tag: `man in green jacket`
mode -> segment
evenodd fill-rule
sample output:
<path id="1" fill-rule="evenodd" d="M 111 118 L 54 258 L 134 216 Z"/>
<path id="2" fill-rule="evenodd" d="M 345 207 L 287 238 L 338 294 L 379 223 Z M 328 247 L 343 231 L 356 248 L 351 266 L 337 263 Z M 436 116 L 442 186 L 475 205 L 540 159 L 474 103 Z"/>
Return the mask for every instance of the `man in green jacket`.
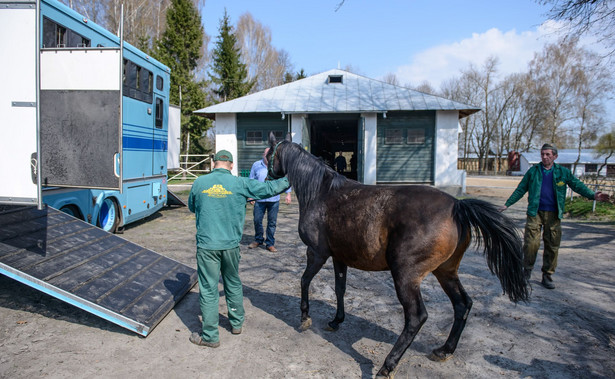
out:
<path id="1" fill-rule="evenodd" d="M 608 201 L 609 196 L 599 191 L 595 193 L 574 176 L 569 169 L 554 163 L 558 155 L 555 146 L 548 144 L 544 144 L 541 149 L 541 163 L 533 166 L 528 170 L 515 190 L 500 210 L 505 210 L 520 199 L 528 192 L 528 205 L 523 248 L 525 273 L 529 280 L 539 249 L 541 229 L 543 233 L 544 249 L 542 271 L 542 285 L 549 289 L 555 288 L 552 277 L 557 265 L 558 252 L 561 240 L 561 221 L 564 211 L 567 186 L 577 193 L 591 200 Z"/>
<path id="2" fill-rule="evenodd" d="M 189 210 L 196 214 L 197 267 L 199 286 L 199 300 L 202 317 L 202 333 L 192 333 L 189 340 L 197 345 L 215 348 L 220 345 L 218 328 L 219 318 L 218 310 L 219 296 L 218 283 L 221 274 L 222 276 L 229 320 L 232 328 L 231 333 L 236 335 L 241 333 L 244 320 L 244 314 L 242 284 L 238 272 L 240 257 L 239 245 L 243 232 L 247 198 L 259 199 L 267 198 L 282 192 L 290 186 L 286 178 L 265 182 L 231 175 L 233 160 L 232 154 L 224 149 L 214 155 L 214 169 L 210 174 L 199 177 L 193 184 L 188 201 Z"/>

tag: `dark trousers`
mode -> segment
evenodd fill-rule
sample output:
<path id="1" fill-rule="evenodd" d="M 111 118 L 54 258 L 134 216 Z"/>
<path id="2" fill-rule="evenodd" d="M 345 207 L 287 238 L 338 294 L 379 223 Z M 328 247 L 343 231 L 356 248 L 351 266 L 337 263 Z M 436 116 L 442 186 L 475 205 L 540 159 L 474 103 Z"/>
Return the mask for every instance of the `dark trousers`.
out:
<path id="1" fill-rule="evenodd" d="M 266 247 L 273 246 L 275 245 L 275 234 L 277 223 L 277 218 L 279 207 L 279 201 L 274 202 L 255 202 L 253 214 L 255 234 L 255 241 L 261 244 L 265 243 Z M 266 240 L 263 235 L 263 220 L 265 212 L 267 213 L 267 217 Z"/>
<path id="2" fill-rule="evenodd" d="M 548 274 L 553 274 L 557 266 L 558 251 L 560 246 L 562 233 L 561 228 L 561 221 L 558 217 L 557 212 L 539 211 L 535 217 L 527 216 L 527 220 L 525 228 L 523 249 L 524 253 L 524 263 L 525 269 L 532 269 L 536 260 L 541 241 L 541 231 L 544 245 L 542 272 Z"/>

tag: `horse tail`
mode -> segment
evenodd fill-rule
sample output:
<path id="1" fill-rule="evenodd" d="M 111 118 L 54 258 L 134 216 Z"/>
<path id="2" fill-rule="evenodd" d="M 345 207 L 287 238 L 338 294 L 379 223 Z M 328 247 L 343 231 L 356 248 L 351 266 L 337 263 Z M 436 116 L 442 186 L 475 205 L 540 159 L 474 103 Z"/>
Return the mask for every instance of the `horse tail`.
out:
<path id="1" fill-rule="evenodd" d="M 481 235 L 483 240 L 477 240 L 479 247 L 482 243 L 490 271 L 498 277 L 504 292 L 512 302 L 529 301 L 529 283 L 524 273 L 522 243 L 515 226 L 511 219 L 499 212 L 496 206 L 483 200 L 475 199 L 464 199 L 456 201 L 454 208 L 454 218 L 461 231 L 460 238 L 465 238 L 472 229 L 476 236 Z"/>

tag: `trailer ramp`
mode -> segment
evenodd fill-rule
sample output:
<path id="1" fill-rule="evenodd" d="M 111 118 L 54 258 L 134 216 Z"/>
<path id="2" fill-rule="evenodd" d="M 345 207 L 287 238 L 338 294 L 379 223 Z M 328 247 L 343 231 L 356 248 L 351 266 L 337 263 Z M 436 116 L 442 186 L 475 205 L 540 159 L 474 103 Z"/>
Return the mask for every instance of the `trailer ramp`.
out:
<path id="1" fill-rule="evenodd" d="M 145 337 L 162 320 L 197 281 L 197 275 L 194 269 L 109 233 L 51 207 L 40 210 L 32 206 L 0 205 L 0 273 L 139 334 Z"/>
<path id="2" fill-rule="evenodd" d="M 188 205 L 174 193 L 168 189 L 167 190 L 167 205 L 170 206 L 177 206 L 184 207 Z"/>

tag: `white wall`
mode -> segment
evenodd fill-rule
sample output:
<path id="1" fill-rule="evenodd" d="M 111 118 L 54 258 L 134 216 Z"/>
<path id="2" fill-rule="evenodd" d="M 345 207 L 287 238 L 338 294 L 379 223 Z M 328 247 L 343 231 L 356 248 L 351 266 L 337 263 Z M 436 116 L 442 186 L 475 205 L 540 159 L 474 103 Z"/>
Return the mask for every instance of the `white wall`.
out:
<path id="1" fill-rule="evenodd" d="M 221 114 L 217 113 L 216 116 L 214 128 L 216 136 L 215 138 L 216 152 L 220 150 L 228 150 L 233 156 L 235 162 L 237 159 L 237 129 L 236 114 Z M 233 175 L 238 176 L 238 171 L 237 166 L 235 163 L 232 170 Z"/>
<path id="2" fill-rule="evenodd" d="M 463 187 L 465 183 L 462 183 L 463 175 L 463 171 L 457 169 L 458 151 L 458 147 L 459 111 L 437 111 L 436 114 L 435 146 L 434 169 L 434 183 L 436 187 Z"/>
<path id="3" fill-rule="evenodd" d="M 364 184 L 376 184 L 377 176 L 377 113 L 366 113 L 361 115 L 365 119 L 364 142 Z"/>
<path id="4" fill-rule="evenodd" d="M 291 126 L 291 133 L 293 142 L 302 145 L 303 132 L 303 128 L 304 118 L 307 116 L 304 114 L 290 114 Z"/>

